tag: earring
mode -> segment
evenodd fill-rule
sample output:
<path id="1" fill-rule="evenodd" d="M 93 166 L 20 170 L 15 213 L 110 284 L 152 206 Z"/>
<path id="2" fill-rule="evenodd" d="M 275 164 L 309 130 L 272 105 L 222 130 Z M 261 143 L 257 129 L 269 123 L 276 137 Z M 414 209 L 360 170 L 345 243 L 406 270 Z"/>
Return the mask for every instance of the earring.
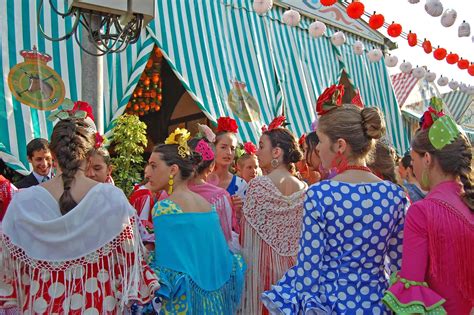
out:
<path id="1" fill-rule="evenodd" d="M 427 170 L 425 168 L 422 172 L 421 180 L 420 184 L 425 188 L 428 188 L 430 183 Z"/>
<path id="2" fill-rule="evenodd" d="M 271 164 L 272 168 L 277 168 L 279 164 L 278 160 L 274 158 L 274 159 L 271 160 Z"/>
<path id="3" fill-rule="evenodd" d="M 342 153 L 343 152 L 337 152 L 336 156 L 334 158 L 331 163 L 331 169 L 334 169 L 337 174 L 339 174 L 346 170 L 348 163 L 347 159 L 346 158 Z"/>
<path id="4" fill-rule="evenodd" d="M 173 193 L 174 177 L 171 173 L 169 176 L 168 186 L 169 185 L 168 191 L 168 195 L 171 195 Z"/>

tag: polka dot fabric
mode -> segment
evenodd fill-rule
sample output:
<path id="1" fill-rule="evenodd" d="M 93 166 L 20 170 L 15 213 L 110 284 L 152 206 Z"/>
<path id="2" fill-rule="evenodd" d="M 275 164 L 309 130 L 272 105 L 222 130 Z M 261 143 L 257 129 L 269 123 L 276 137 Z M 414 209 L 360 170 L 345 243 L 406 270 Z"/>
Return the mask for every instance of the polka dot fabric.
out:
<path id="1" fill-rule="evenodd" d="M 323 181 L 310 187 L 307 192 L 304 204 L 305 211 L 297 265 L 289 270 L 281 280 L 269 290 L 262 294 L 262 301 L 271 313 L 295 314 L 311 312 L 319 312 L 323 314 L 386 314 L 387 311 L 381 300 L 389 284 L 384 271 L 396 272 L 400 267 L 404 217 L 407 199 L 402 189 L 387 181 L 375 183 L 353 184 L 334 181 Z"/>

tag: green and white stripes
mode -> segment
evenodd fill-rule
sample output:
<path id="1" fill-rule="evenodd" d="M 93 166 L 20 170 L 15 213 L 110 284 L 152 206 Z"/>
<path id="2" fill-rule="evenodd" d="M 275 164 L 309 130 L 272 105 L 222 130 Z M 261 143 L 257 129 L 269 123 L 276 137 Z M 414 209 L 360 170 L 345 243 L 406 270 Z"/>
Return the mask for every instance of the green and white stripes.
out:
<path id="1" fill-rule="evenodd" d="M 452 91 L 442 95 L 443 99 L 454 119 L 458 122 L 460 122 L 463 115 L 468 109 L 472 102 L 474 102 L 474 98 L 468 94 L 460 91 Z"/>

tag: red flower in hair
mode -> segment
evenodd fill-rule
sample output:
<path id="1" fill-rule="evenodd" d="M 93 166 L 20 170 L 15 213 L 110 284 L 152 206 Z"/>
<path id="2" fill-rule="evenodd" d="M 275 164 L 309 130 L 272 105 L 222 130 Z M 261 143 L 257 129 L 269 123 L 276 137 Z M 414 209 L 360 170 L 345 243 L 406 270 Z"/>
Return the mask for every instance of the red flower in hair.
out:
<path id="1" fill-rule="evenodd" d="M 75 103 L 74 101 L 74 106 L 71 112 L 74 113 L 77 111 L 83 111 L 87 113 L 86 117 L 88 117 L 95 121 L 92 108 L 87 102 L 81 101 L 76 101 Z"/>
<path id="2" fill-rule="evenodd" d="M 268 130 L 270 130 L 278 128 L 283 126 L 286 120 L 286 117 L 283 115 L 282 115 L 273 119 L 273 120 L 268 127 Z"/>
<path id="3" fill-rule="evenodd" d="M 428 129 L 432 126 L 435 120 L 434 118 L 438 117 L 439 118 L 444 116 L 445 114 L 441 111 L 437 111 L 432 107 L 430 106 L 428 109 L 423 115 L 421 119 L 421 127 L 423 130 Z"/>
<path id="4" fill-rule="evenodd" d="M 217 132 L 226 132 L 237 133 L 238 127 L 235 120 L 229 117 L 220 117 L 217 121 Z"/>
<path id="5" fill-rule="evenodd" d="M 95 144 L 94 146 L 95 148 L 99 148 L 103 145 L 104 141 L 104 137 L 97 132 L 96 134 L 95 132 Z"/>
<path id="6" fill-rule="evenodd" d="M 305 142 L 306 138 L 306 134 L 304 134 L 299 138 L 298 142 L 300 147 L 302 147 Z"/>
<path id="7" fill-rule="evenodd" d="M 344 85 L 333 85 L 326 89 L 318 98 L 316 105 L 316 111 L 319 116 L 323 115 L 332 109 L 338 107 L 342 105 L 342 100 L 344 93 Z"/>
<path id="8" fill-rule="evenodd" d="M 257 151 L 257 149 L 255 145 L 251 142 L 248 142 L 244 143 L 244 149 L 247 154 L 252 155 L 256 153 Z"/>

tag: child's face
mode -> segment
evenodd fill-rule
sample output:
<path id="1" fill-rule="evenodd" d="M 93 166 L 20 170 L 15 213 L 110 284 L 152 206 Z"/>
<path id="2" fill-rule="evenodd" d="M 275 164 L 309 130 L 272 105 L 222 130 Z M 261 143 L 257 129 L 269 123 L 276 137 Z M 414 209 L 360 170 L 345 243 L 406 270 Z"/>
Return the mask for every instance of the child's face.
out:
<path id="1" fill-rule="evenodd" d="M 258 169 L 259 169 L 257 158 L 254 156 L 244 161 L 241 171 L 241 175 L 243 179 L 247 182 L 256 177 L 258 173 Z"/>

